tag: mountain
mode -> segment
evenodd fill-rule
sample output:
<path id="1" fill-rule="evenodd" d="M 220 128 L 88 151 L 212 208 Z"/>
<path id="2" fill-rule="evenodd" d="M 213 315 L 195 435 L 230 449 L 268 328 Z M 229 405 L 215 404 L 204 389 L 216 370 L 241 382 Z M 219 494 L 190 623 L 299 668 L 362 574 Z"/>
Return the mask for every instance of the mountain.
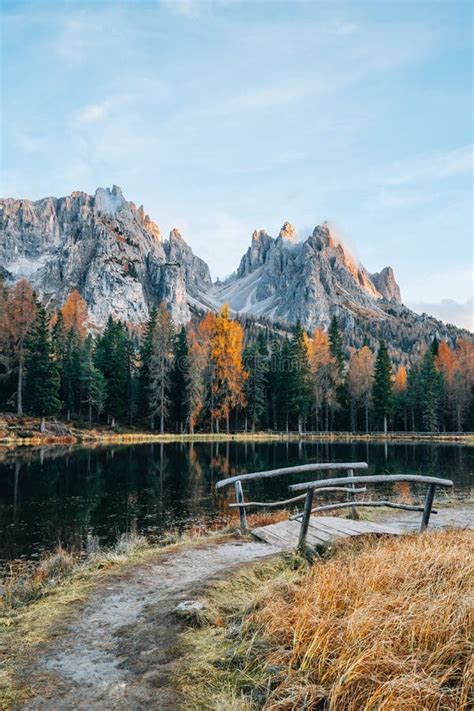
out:
<path id="1" fill-rule="evenodd" d="M 394 278 L 392 269 L 388 267 L 378 274 L 370 275 L 363 266 L 357 264 L 347 250 L 334 238 L 328 225 L 317 226 L 305 241 L 297 242 L 295 229 L 286 222 L 275 240 L 262 230 L 253 232 L 251 245 L 242 259 L 236 273 L 223 284 L 212 289 L 213 298 L 219 302 L 227 302 L 233 310 L 293 323 L 298 320 L 309 329 L 328 326 L 332 315 L 338 310 L 348 314 L 357 314 L 376 319 L 385 319 L 388 315 L 381 304 L 382 300 L 400 303 L 400 292 Z"/>
<path id="2" fill-rule="evenodd" d="M 73 288 L 77 288 L 87 303 L 92 322 L 101 327 L 110 315 L 128 321 L 136 322 L 147 318 L 151 306 L 164 301 L 169 304 L 174 320 L 180 324 L 190 319 L 188 298 L 197 297 L 212 286 L 208 266 L 194 254 L 177 230 L 173 230 L 168 240 L 164 240 L 158 227 L 145 213 L 143 208 L 125 200 L 120 189 L 115 185 L 112 189 L 99 188 L 93 196 L 75 191 L 69 197 L 57 198 L 50 197 L 37 201 L 7 199 L 0 201 L 0 264 L 6 277 L 11 279 L 28 278 L 46 302 L 62 303 Z"/>
<path id="3" fill-rule="evenodd" d="M 228 303 L 233 311 L 244 318 L 288 328 L 298 320 L 309 330 L 319 327 L 327 328 L 333 315 L 337 315 L 347 343 L 358 347 L 368 339 L 371 344 L 384 337 L 391 346 L 392 354 L 400 361 L 431 340 L 434 335 L 452 342 L 460 335 L 469 336 L 468 332 L 443 323 L 429 316 L 415 314 L 403 305 L 392 267 L 371 274 L 356 261 L 327 223 L 317 226 L 306 239 L 299 241 L 294 228 L 286 222 L 275 239 L 264 230 L 255 231 L 235 273 L 224 282 L 212 282 L 207 264 L 196 256 L 177 230 L 173 229 L 165 240 L 158 227 L 140 207 L 125 200 L 119 187 L 109 189 L 98 188 L 93 196 L 80 191 L 63 198 L 50 197 L 36 201 L 9 199 L 0 200 L 0 275 L 8 282 L 27 277 L 46 303 L 61 304 L 73 288 L 77 288 L 87 303 L 93 325 L 103 326 L 109 315 L 131 322 L 144 321 L 153 305 L 166 301 L 176 323 L 184 323 L 197 313 Z"/>

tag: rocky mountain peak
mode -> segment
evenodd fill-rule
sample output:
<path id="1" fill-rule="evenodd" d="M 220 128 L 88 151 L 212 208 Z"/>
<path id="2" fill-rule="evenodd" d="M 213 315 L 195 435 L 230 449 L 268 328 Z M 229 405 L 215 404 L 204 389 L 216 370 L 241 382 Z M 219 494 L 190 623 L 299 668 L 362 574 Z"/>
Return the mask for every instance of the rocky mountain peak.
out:
<path id="1" fill-rule="evenodd" d="M 296 230 L 293 225 L 286 221 L 283 225 L 278 235 L 280 239 L 293 243 L 297 242 L 297 234 Z"/>
<path id="2" fill-rule="evenodd" d="M 94 200 L 94 205 L 97 212 L 101 214 L 105 214 L 114 215 L 124 207 L 126 203 L 121 190 L 118 186 L 114 185 L 112 189 L 106 188 L 98 188 L 95 193 Z"/>
<path id="3" fill-rule="evenodd" d="M 35 201 L 8 199 L 0 201 L 0 264 L 7 279 L 28 278 L 45 302 L 62 303 L 72 289 L 78 289 L 88 305 L 91 321 L 101 327 L 110 315 L 126 321 L 140 322 L 146 318 L 150 307 L 163 301 L 168 303 L 175 322 L 186 322 L 190 317 L 188 295 L 200 288 L 207 288 L 211 282 L 207 265 L 197 258 L 179 235 L 163 244 L 160 230 L 142 208 L 126 201 L 119 186 L 98 188 L 93 196 L 79 190 L 64 198 L 51 198 Z"/>
<path id="4" fill-rule="evenodd" d="M 399 287 L 395 279 L 395 276 L 392 267 L 388 266 L 378 272 L 374 273 L 370 275 L 371 279 L 379 293 L 387 300 L 401 303 L 401 295 Z"/>

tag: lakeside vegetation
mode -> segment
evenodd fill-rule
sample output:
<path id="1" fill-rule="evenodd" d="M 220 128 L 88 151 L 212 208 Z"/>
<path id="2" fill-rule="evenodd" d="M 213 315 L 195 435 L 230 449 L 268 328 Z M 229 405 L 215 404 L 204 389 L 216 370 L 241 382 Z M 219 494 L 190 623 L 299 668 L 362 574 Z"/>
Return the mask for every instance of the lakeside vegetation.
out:
<path id="1" fill-rule="evenodd" d="M 330 557 L 311 566 L 292 555 L 248 566 L 227 580 L 216 583 L 205 594 L 205 613 L 201 610 L 186 638 L 186 653 L 180 667 L 188 708 L 207 711 L 225 709 L 235 711 L 309 709 L 329 709 L 393 711 L 458 711 L 469 708 L 472 677 L 472 647 L 469 641 L 472 621 L 472 577 L 474 573 L 471 532 L 453 530 L 382 539 L 366 538 L 339 546 Z"/>
<path id="2" fill-rule="evenodd" d="M 350 431 L 356 434 L 392 430 L 430 433 L 457 432 L 474 430 L 474 343 L 460 338 L 454 345 L 438 341 L 434 335 L 430 349 L 419 348 L 402 362 L 391 362 L 390 346 L 381 341 L 376 354 L 366 342 L 358 348 L 346 348 L 335 316 L 327 332 L 318 329 L 310 335 L 297 323 L 291 334 L 251 321 L 233 319 L 226 305 L 218 313 L 195 317 L 187 327 L 176 328 L 165 305 L 152 311 L 147 324 L 131 325 L 110 318 L 101 334 L 89 323 L 86 305 L 76 290 L 72 292 L 58 311 L 48 311 L 38 302 L 30 284 L 23 279 L 11 288 L 0 287 L 0 409 L 44 418 L 50 415 L 72 423 L 79 430 L 105 427 L 180 435 L 187 434 L 256 433 L 260 431 L 337 433 Z"/>

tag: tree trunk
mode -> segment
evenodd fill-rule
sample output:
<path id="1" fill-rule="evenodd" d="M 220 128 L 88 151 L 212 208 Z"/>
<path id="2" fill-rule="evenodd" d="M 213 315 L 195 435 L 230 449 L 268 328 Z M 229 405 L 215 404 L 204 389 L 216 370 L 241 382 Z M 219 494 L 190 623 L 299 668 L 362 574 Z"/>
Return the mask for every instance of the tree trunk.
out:
<path id="1" fill-rule="evenodd" d="M 40 429 L 41 433 L 44 433 L 45 431 L 45 418 L 43 415 L 41 419 Z"/>
<path id="2" fill-rule="evenodd" d="M 387 434 L 387 418 L 385 414 L 384 417 L 384 434 Z"/>
<path id="3" fill-rule="evenodd" d="M 216 418 L 216 433 L 219 434 L 219 418 Z"/>
<path id="4" fill-rule="evenodd" d="M 92 405 L 93 404 L 89 403 L 89 429 L 92 429 Z"/>
<path id="5" fill-rule="evenodd" d="M 227 412 L 226 419 L 226 431 L 228 435 L 230 432 L 230 428 L 229 415 Z"/>

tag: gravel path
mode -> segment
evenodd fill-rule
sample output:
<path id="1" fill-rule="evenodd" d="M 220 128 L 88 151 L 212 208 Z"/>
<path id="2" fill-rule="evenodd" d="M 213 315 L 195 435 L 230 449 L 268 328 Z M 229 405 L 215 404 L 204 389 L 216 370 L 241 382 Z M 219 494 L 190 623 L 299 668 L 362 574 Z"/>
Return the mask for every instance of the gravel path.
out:
<path id="1" fill-rule="evenodd" d="M 41 693 L 23 709 L 55 711 L 64 710 L 93 711 L 159 709 L 176 711 L 180 702 L 172 682 L 174 664 L 177 656 L 176 641 L 182 625 L 173 611 L 178 602 L 195 597 L 205 585 L 237 565 L 280 552 L 277 547 L 251 542 L 229 542 L 180 551 L 158 561 L 133 569 L 126 577 L 98 589 L 89 600 L 65 635 L 41 656 L 31 667 L 31 680 Z"/>

